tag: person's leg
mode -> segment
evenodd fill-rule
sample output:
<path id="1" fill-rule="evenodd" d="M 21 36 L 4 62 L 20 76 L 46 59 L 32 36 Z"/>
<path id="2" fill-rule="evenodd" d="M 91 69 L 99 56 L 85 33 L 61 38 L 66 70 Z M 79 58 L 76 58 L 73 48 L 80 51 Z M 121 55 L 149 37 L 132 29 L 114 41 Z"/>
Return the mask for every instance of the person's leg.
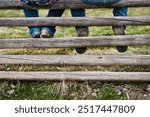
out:
<path id="1" fill-rule="evenodd" d="M 40 37 L 40 33 L 41 27 L 37 26 L 30 26 L 28 27 L 30 32 L 30 36 L 34 38 L 39 38 Z M 39 17 L 38 10 L 34 10 L 24 9 L 23 10 L 25 17 Z"/>
<path id="2" fill-rule="evenodd" d="M 84 37 L 88 36 L 89 32 L 89 31 L 88 27 L 84 26 L 76 26 L 75 29 L 76 27 L 76 32 L 78 37 Z M 71 9 L 71 13 L 73 17 L 85 17 L 86 15 L 85 14 L 85 10 L 83 9 Z M 80 48 L 76 48 L 77 53 L 82 54 L 86 51 L 87 48 L 85 47 L 78 47 Z"/>
<path id="3" fill-rule="evenodd" d="M 113 11 L 114 16 L 127 16 L 128 14 L 128 8 L 127 7 L 124 7 L 120 8 L 114 8 Z"/>
<path id="4" fill-rule="evenodd" d="M 124 7 L 120 8 L 114 8 L 113 11 L 114 16 L 127 16 L 128 14 L 128 8 L 127 7 Z M 113 27 L 113 31 L 115 35 L 125 35 L 125 32 L 126 26 L 113 26 L 112 29 Z M 120 52 L 125 52 L 127 50 L 127 46 L 117 46 L 117 50 Z"/>
<path id="5" fill-rule="evenodd" d="M 55 27 L 57 26 L 46 26 L 42 28 L 41 33 L 41 37 L 45 38 L 52 37 L 53 37 L 56 30 Z M 61 17 L 65 9 L 52 9 L 50 10 L 49 11 L 47 17 Z"/>

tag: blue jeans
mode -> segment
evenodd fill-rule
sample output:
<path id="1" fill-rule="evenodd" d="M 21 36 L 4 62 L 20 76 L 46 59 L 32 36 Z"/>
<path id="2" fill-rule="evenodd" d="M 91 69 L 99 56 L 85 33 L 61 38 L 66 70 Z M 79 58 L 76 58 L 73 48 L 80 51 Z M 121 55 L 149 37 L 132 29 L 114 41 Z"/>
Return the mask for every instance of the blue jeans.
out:
<path id="1" fill-rule="evenodd" d="M 127 16 L 128 14 L 128 8 L 127 7 L 123 7 L 121 8 L 114 8 L 113 11 L 113 15 L 116 16 Z"/>
<path id="2" fill-rule="evenodd" d="M 105 5 L 110 4 L 108 5 L 116 3 L 122 0 L 81 0 L 82 2 L 86 4 L 98 6 L 103 5 Z"/>
<path id="3" fill-rule="evenodd" d="M 90 5 L 98 6 L 105 5 L 103 6 L 107 5 L 110 5 L 118 2 L 122 0 L 80 0 L 84 3 Z M 114 8 L 113 11 L 113 15 L 116 16 L 127 16 L 128 14 L 128 8 L 127 7 L 123 7 L 121 8 Z M 125 26 L 124 27 L 125 29 Z"/>
<path id="4" fill-rule="evenodd" d="M 113 15 L 116 16 L 127 16 L 128 14 L 128 8 L 127 7 L 123 7 L 121 8 L 114 8 L 113 11 Z M 124 27 L 125 30 L 126 28 L 126 26 L 122 26 Z M 112 29 L 114 27 L 113 25 Z"/>
<path id="5" fill-rule="evenodd" d="M 49 10 L 47 17 L 61 17 L 63 13 L 65 10 L 66 9 L 51 9 L 53 10 Z M 40 27 L 30 26 L 28 27 L 30 30 L 30 35 L 32 35 L 33 29 L 40 30 L 42 29 L 40 28 L 46 28 L 48 30 L 50 34 L 54 34 L 56 30 L 55 27 L 56 26 L 52 26 Z M 85 10 L 83 9 L 71 9 L 71 13 L 73 17 L 85 17 Z M 23 9 L 25 16 L 26 17 L 39 17 L 39 15 L 38 10 L 35 10 Z M 75 26 L 77 33 L 80 28 L 84 28 L 86 26 L 76 26 L 76 28 Z"/>
<path id="6" fill-rule="evenodd" d="M 114 8 L 113 11 L 113 15 L 116 16 L 127 16 L 128 14 L 128 9 L 127 7 L 123 7 L 121 8 Z M 41 29 L 42 28 L 46 28 L 49 32 L 50 34 L 54 34 L 56 30 L 55 27 L 55 26 L 39 27 L 35 26 L 37 27 L 33 26 L 29 26 L 30 31 L 30 35 L 32 35 L 33 31 L 34 28 L 35 30 L 40 31 Z M 61 17 L 65 9 L 51 9 L 53 10 L 49 10 L 47 17 Z M 85 10 L 83 9 L 71 9 L 71 13 L 73 17 L 85 17 Z M 34 10 L 24 9 L 23 12 L 24 10 L 25 17 L 39 17 L 38 10 Z M 77 33 L 79 29 L 84 27 L 82 26 L 76 26 L 76 28 L 75 26 Z"/>

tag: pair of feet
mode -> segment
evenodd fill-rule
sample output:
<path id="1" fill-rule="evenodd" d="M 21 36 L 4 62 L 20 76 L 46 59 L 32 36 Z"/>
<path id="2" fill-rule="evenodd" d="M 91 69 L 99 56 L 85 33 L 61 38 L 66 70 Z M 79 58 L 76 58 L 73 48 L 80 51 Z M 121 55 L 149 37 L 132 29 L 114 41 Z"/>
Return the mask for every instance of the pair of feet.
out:
<path id="1" fill-rule="evenodd" d="M 34 27 L 36 28 L 32 28 L 30 31 L 30 34 L 32 38 L 53 38 L 53 34 L 47 29 L 45 28 L 41 28 L 43 29 L 38 28 Z"/>
<path id="2" fill-rule="evenodd" d="M 115 26 L 114 28 L 113 26 L 113 31 L 115 35 L 125 35 L 125 30 L 124 26 Z M 78 37 L 88 36 L 88 32 L 89 33 L 87 28 L 84 29 L 84 27 L 81 31 L 80 29 L 80 33 L 77 34 L 79 34 Z M 126 52 L 128 47 L 129 46 L 116 46 L 117 50 L 122 53 L 122 52 Z M 85 52 L 87 48 L 88 47 L 79 47 L 81 48 L 76 48 L 77 53 L 81 54 L 85 53 Z"/>
<path id="3" fill-rule="evenodd" d="M 51 33 L 48 28 L 42 28 L 42 29 L 35 27 L 34 27 L 30 29 L 30 34 L 32 38 L 53 38 L 54 36 L 55 35 Z M 86 28 L 80 28 L 77 33 L 78 38 L 79 37 L 83 37 L 88 36 L 88 32 L 89 33 L 87 26 Z M 75 48 L 77 53 L 81 54 L 85 53 L 85 52 L 87 48 L 85 47 L 79 47 Z"/>

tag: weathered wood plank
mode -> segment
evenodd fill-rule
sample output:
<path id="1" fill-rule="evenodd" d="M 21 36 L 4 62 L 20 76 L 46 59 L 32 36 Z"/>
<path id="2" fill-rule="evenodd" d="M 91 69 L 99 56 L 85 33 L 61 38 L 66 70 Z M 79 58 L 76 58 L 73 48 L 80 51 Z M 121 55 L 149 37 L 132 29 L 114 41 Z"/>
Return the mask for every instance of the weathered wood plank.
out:
<path id="1" fill-rule="evenodd" d="M 42 64 L 59 65 L 150 65 L 150 55 L 0 55 L 0 64 Z"/>
<path id="2" fill-rule="evenodd" d="M 88 37 L 79 37 L 61 38 L 54 38 L 48 39 L 42 38 L 32 39 L 34 38 L 16 39 L 0 39 L 0 49 L 18 48 L 58 48 L 81 47 L 85 46 L 89 47 L 100 46 L 108 46 L 125 45 L 146 45 L 150 44 L 150 35 L 120 35 L 116 36 L 106 36 Z"/>
<path id="3" fill-rule="evenodd" d="M 69 8 L 73 9 L 76 8 L 74 9 L 83 8 L 98 8 L 102 7 L 101 8 L 105 7 L 109 8 L 110 7 L 121 7 L 125 6 L 132 7 L 146 7 L 150 6 L 150 1 L 148 0 L 121 0 L 120 2 L 110 5 L 105 5 L 107 4 L 96 6 L 88 5 L 83 3 L 79 0 L 72 0 L 68 2 L 68 0 L 58 0 L 55 4 L 47 6 L 35 7 L 22 5 L 18 0 L 0 0 L 0 9 L 16 9 L 29 8 L 33 9 L 34 8 L 42 8 L 46 9 L 44 8 L 55 9 L 62 9 Z"/>
<path id="4" fill-rule="evenodd" d="M 83 72 L 85 71 L 71 72 L 25 72 L 7 71 L 0 71 L 0 80 L 33 80 L 39 80 L 44 81 L 46 80 L 51 81 L 55 81 L 72 80 L 89 81 L 131 81 L 138 82 L 136 81 L 145 82 L 150 82 L 150 72 L 105 72 L 89 71 Z"/>
<path id="5" fill-rule="evenodd" d="M 140 17 L 81 17 L 75 18 L 69 17 L 65 17 L 59 18 L 61 17 L 42 18 L 0 18 L 0 26 L 50 26 L 48 25 L 53 26 L 110 26 L 129 25 L 150 25 L 150 16 Z"/>

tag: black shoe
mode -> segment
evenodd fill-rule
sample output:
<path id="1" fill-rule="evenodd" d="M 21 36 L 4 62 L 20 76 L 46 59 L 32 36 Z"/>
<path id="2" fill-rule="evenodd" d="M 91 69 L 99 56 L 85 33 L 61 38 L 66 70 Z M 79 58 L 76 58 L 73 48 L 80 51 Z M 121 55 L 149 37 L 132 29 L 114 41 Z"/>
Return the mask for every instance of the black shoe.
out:
<path id="1" fill-rule="evenodd" d="M 80 37 L 87 37 L 89 33 L 88 27 L 83 27 L 85 28 L 80 28 L 77 33 L 77 36 Z M 79 47 L 75 48 L 77 53 L 80 54 L 82 54 L 86 52 L 87 48 L 88 47 Z"/>
<path id="2" fill-rule="evenodd" d="M 122 53 L 127 51 L 128 47 L 129 46 L 116 46 L 117 50 Z"/>
<path id="3" fill-rule="evenodd" d="M 113 29 L 114 34 L 117 35 L 125 35 L 125 31 L 124 26 L 114 26 Z M 128 48 L 128 46 L 116 46 L 117 50 L 122 53 L 122 52 L 126 52 Z"/>
<path id="4" fill-rule="evenodd" d="M 87 48 L 88 47 L 77 47 L 79 48 L 75 48 L 77 53 L 80 54 L 82 54 L 86 52 Z"/>

